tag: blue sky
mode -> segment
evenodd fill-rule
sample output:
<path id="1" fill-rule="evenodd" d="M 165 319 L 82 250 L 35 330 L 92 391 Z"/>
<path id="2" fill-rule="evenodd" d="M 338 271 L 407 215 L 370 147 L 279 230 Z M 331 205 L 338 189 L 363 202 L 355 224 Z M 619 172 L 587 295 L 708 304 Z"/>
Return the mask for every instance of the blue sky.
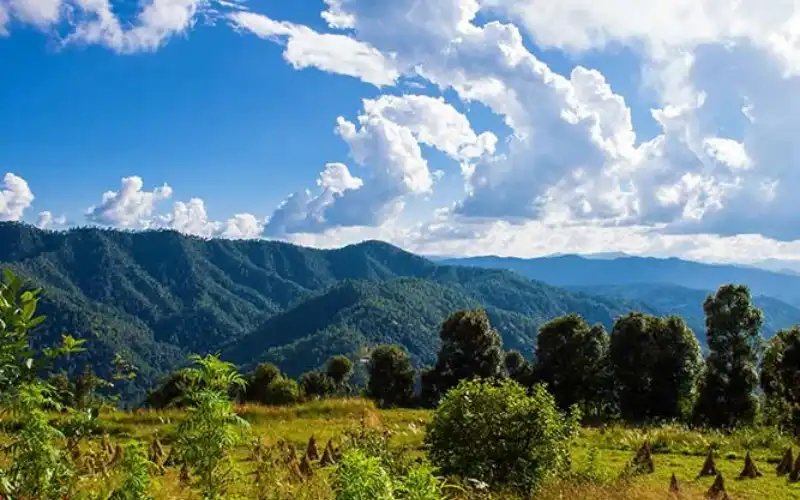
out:
<path id="1" fill-rule="evenodd" d="M 0 87 L 0 181 L 0 220 L 22 220 L 53 229 L 89 224 L 136 229 L 167 227 L 204 237 L 273 238 L 326 247 L 377 237 L 423 253 L 538 255 L 556 252 L 622 252 L 725 261 L 800 258 L 797 212 L 789 207 L 800 180 L 793 165 L 799 152 L 791 132 L 799 124 L 794 108 L 800 71 L 800 46 L 795 48 L 797 5 L 713 0 L 714 9 L 702 9 L 685 0 L 644 5 L 633 0 L 607 0 L 590 5 L 580 0 L 399 0 L 387 5 L 361 0 L 227 2 L 207 0 L 144 0 L 139 4 L 97 1 L 91 9 L 77 0 L 0 0 L 0 57 L 5 69 Z"/>

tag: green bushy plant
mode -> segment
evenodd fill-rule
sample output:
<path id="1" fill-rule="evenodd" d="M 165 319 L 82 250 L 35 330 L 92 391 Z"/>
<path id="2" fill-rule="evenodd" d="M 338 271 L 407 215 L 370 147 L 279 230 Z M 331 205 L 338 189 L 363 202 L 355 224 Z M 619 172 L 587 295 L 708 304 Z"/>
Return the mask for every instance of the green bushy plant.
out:
<path id="1" fill-rule="evenodd" d="M 209 355 L 205 357 L 193 356 L 192 359 L 196 366 L 186 369 L 184 373 L 189 383 L 187 398 L 188 404 L 185 419 L 178 428 L 176 445 L 180 456 L 196 478 L 195 483 L 205 500 L 225 499 L 229 487 L 236 478 L 236 470 L 231 455 L 232 450 L 244 437 L 244 431 L 249 424 L 236 414 L 229 393 L 231 387 L 244 387 L 245 381 L 232 364 L 221 361 L 217 356 Z"/>
<path id="2" fill-rule="evenodd" d="M 395 500 L 394 487 L 391 477 L 382 465 L 379 457 L 371 457 L 359 449 L 352 449 L 345 453 L 340 463 L 333 474 L 333 486 L 336 500 Z"/>
<path id="3" fill-rule="evenodd" d="M 129 443 L 125 446 L 122 460 L 120 467 L 123 478 L 121 483 L 117 489 L 110 495 L 109 500 L 149 500 L 153 498 L 147 492 L 151 482 L 150 471 L 151 464 L 148 460 L 144 446 L 139 442 L 134 441 Z"/>
<path id="4" fill-rule="evenodd" d="M 475 380 L 464 381 L 446 394 L 435 412 L 425 440 L 431 461 L 445 475 L 458 475 L 483 481 L 492 484 L 503 484 L 524 490 L 534 488 L 546 478 L 566 470 L 569 465 L 569 445 L 578 425 L 579 413 L 574 407 L 568 416 L 558 411 L 554 398 L 540 385 L 534 386 L 530 395 L 524 387 L 512 380 L 495 381 Z"/>

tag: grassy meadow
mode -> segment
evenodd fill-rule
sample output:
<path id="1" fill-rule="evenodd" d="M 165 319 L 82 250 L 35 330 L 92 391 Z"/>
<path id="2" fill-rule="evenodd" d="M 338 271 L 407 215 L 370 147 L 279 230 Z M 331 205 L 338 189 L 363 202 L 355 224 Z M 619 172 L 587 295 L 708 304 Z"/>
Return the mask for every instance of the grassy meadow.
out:
<path id="1" fill-rule="evenodd" d="M 572 469 L 536 493 L 536 499 L 658 499 L 671 498 L 668 493 L 670 478 L 674 472 L 680 483 L 682 499 L 703 498 L 714 478 L 696 479 L 710 446 L 715 449 L 716 463 L 726 480 L 727 492 L 732 500 L 786 500 L 800 498 L 800 483 L 789 483 L 786 477 L 778 477 L 774 469 L 786 448 L 794 445 L 795 457 L 799 449 L 790 438 L 768 429 L 743 430 L 727 435 L 715 432 L 702 433 L 673 426 L 643 429 L 608 426 L 604 428 L 583 428 L 572 447 Z M 301 457 L 310 437 L 315 436 L 321 453 L 328 439 L 339 444 L 348 430 L 367 428 L 389 432 L 390 449 L 423 458 L 425 425 L 432 413 L 422 410 L 377 410 L 371 401 L 360 399 L 319 401 L 291 407 L 240 406 L 236 411 L 250 423 L 249 436 L 271 446 L 282 440 L 293 444 Z M 251 458 L 253 445 L 246 443 L 236 448 L 236 460 L 242 475 L 233 483 L 237 499 L 322 500 L 334 498 L 328 477 L 331 470 L 315 464 L 313 475 L 302 479 L 293 476 L 288 466 L 278 462 L 261 471 L 261 481 L 268 486 L 259 495 L 255 483 L 257 462 Z M 179 410 L 157 411 L 138 410 L 133 412 L 110 412 L 101 416 L 99 433 L 81 442 L 81 455 L 85 457 L 101 453 L 104 433 L 108 434 L 112 443 L 124 443 L 132 438 L 149 444 L 157 437 L 167 453 L 177 425 L 185 415 Z M 200 498 L 181 484 L 179 468 L 166 466 L 164 474 L 156 474 L 150 493 L 157 500 Z M 625 479 L 620 475 L 644 440 L 650 441 L 655 465 L 655 473 Z M 510 493 L 477 491 L 466 486 L 448 489 L 450 499 L 517 499 Z M 81 477 L 80 489 L 84 491 L 100 491 L 114 482 L 114 474 L 85 470 Z M 748 448 L 763 476 L 757 479 L 737 480 Z M 7 441 L 10 429 L 5 425 Z"/>

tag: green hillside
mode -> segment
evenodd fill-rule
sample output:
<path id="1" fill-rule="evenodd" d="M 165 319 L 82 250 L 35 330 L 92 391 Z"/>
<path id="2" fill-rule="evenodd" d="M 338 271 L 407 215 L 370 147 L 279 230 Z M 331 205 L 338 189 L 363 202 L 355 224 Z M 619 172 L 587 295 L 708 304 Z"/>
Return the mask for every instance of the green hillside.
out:
<path id="1" fill-rule="evenodd" d="M 538 324 L 566 312 L 578 312 L 591 321 L 610 325 L 615 317 L 631 310 L 649 308 L 635 301 L 574 293 L 535 282 L 506 271 L 440 265 L 382 242 L 367 242 L 334 250 L 316 250 L 279 242 L 257 241 L 205 240 L 168 231 L 127 232 L 89 228 L 54 233 L 15 223 L 0 223 L 0 267 L 9 267 L 45 289 L 41 310 L 51 318 L 37 335 L 38 342 L 51 343 L 64 332 L 89 339 L 87 352 L 66 362 L 74 370 L 88 362 L 101 374 L 109 374 L 112 355 L 120 351 L 137 366 L 140 375 L 125 397 L 134 398 L 166 372 L 180 366 L 188 353 L 222 351 L 231 359 L 245 365 L 270 359 L 294 375 L 317 366 L 333 353 L 354 353 L 364 346 L 387 342 L 406 345 L 417 364 L 431 363 L 438 348 L 438 328 L 445 316 L 457 308 L 484 305 L 508 346 L 530 352 Z"/>
<path id="2" fill-rule="evenodd" d="M 687 288 L 675 285 L 655 283 L 632 285 L 609 285 L 603 286 L 569 287 L 570 291 L 601 295 L 609 298 L 644 302 L 662 315 L 676 314 L 682 316 L 703 343 L 705 343 L 704 323 L 705 319 L 702 306 L 704 300 L 713 290 L 706 291 Z M 776 298 L 758 295 L 753 297 L 753 303 L 765 313 L 762 334 L 767 338 L 772 337 L 777 331 L 800 323 L 800 309 Z"/>

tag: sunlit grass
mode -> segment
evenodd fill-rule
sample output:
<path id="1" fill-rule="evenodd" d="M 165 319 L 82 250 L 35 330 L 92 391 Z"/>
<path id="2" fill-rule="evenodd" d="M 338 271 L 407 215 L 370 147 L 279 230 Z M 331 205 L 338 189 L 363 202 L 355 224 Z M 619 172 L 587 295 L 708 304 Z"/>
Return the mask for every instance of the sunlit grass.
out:
<path id="1" fill-rule="evenodd" d="M 700 432 L 673 425 L 656 428 L 633 428 L 621 426 L 582 429 L 573 447 L 571 470 L 568 477 L 545 486 L 534 499 L 639 500 L 666 499 L 671 475 L 675 474 L 680 481 L 683 499 L 702 499 L 714 478 L 697 478 L 709 447 L 714 448 L 717 465 L 724 475 L 728 492 L 733 500 L 787 500 L 800 498 L 800 483 L 790 484 L 786 477 L 778 477 L 775 472 L 776 464 L 787 447 L 794 444 L 796 455 L 800 450 L 790 437 L 769 429 L 743 430 L 728 434 L 712 431 Z M 423 410 L 379 410 L 368 400 L 355 398 L 314 402 L 290 407 L 239 406 L 236 411 L 250 423 L 252 436 L 270 445 L 282 440 L 292 442 L 301 454 L 313 434 L 321 447 L 330 439 L 340 443 L 345 431 L 364 425 L 391 431 L 391 446 L 420 457 L 424 455 L 424 431 L 431 414 Z M 101 426 L 115 442 L 133 438 L 148 443 L 156 436 L 169 448 L 173 435 L 184 415 L 180 410 L 109 412 L 101 416 Z M 272 500 L 329 500 L 334 498 L 329 481 L 330 469 L 318 469 L 312 478 L 299 483 L 291 480 L 286 468 L 274 470 Z M 152 494 L 158 500 L 186 500 L 199 498 L 179 484 L 177 468 L 168 468 L 166 474 L 154 476 Z M 656 470 L 653 474 L 625 480 L 620 475 L 636 449 L 647 439 L 651 443 Z M 244 444 L 234 454 L 242 474 L 234 493 L 244 499 L 254 499 L 254 463 L 248 459 L 251 450 Z M 748 448 L 764 476 L 754 480 L 738 480 Z M 115 479 L 94 475 L 81 479 L 83 491 L 96 491 Z M 486 498 L 452 490 L 451 497 L 466 500 Z M 96 435 L 83 445 L 85 450 L 99 447 L 100 437 Z M 511 500 L 513 495 L 496 493 L 491 500 Z M 0 442 L 7 442 L 9 436 L 0 434 Z M 596 457 L 592 467 L 589 457 L 594 453 Z"/>

